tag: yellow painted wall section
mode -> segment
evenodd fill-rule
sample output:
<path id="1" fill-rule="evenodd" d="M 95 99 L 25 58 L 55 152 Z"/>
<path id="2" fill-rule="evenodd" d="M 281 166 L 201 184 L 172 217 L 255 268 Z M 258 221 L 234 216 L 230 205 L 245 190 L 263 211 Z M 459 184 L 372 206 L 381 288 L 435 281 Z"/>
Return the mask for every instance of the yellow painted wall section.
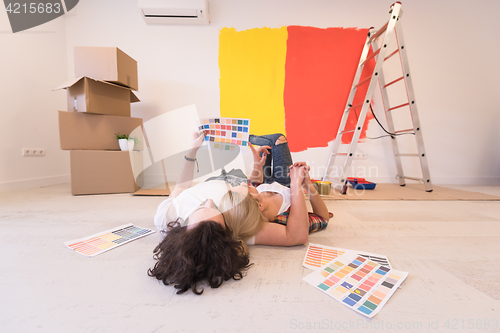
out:
<path id="1" fill-rule="evenodd" d="M 285 78 L 286 45 L 288 35 L 286 26 L 281 28 L 258 28 L 241 31 L 231 28 L 222 28 L 219 37 L 220 99 L 220 117 L 251 118 L 250 129 L 251 134 L 259 135 L 277 133 L 285 133 L 285 118 L 283 97 Z"/>

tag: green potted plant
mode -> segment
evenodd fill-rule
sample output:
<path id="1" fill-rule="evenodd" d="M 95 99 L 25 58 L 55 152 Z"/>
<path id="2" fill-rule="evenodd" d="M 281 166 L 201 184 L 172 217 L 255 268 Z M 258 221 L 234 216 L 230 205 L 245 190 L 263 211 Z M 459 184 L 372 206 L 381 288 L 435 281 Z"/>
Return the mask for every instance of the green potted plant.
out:
<path id="1" fill-rule="evenodd" d="M 130 136 L 126 134 L 115 133 L 115 138 L 118 140 L 120 148 L 123 151 L 134 150 L 134 145 L 140 141 L 138 139 Z"/>

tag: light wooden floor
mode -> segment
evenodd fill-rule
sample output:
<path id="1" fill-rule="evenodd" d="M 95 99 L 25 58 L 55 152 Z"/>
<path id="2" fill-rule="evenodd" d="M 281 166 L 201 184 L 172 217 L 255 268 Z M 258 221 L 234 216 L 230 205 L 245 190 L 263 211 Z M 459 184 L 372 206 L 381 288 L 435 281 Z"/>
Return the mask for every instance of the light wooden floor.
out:
<path id="1" fill-rule="evenodd" d="M 226 282 L 218 289 L 206 289 L 201 297 L 193 294 L 175 295 L 174 290 L 147 276 L 146 272 L 153 264 L 152 251 L 159 239 L 158 232 L 93 258 L 87 258 L 66 248 L 63 242 L 97 233 L 126 223 L 153 228 L 153 218 L 157 205 L 165 198 L 157 197 L 134 197 L 127 194 L 72 197 L 69 184 L 24 191 L 0 193 L 0 332 L 304 332 L 499 332 L 500 325 L 500 202 L 448 201 L 329 201 L 328 206 L 335 215 L 327 230 L 310 235 L 310 242 L 387 255 L 395 269 L 410 272 L 407 280 L 375 318 L 370 320 L 346 308 L 301 280 L 311 272 L 301 265 L 307 246 L 287 248 L 255 246 L 250 249 L 253 266 L 243 280 Z M 475 187 L 471 190 L 500 196 L 500 187 Z"/>

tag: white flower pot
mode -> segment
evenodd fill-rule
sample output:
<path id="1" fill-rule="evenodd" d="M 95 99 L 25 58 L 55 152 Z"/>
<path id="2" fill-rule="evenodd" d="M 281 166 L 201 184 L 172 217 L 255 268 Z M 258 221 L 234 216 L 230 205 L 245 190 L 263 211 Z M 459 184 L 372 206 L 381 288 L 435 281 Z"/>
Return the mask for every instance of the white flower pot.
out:
<path id="1" fill-rule="evenodd" d="M 129 140 L 125 139 L 119 139 L 118 142 L 119 140 L 119 145 L 121 150 L 124 151 L 128 151 L 129 149 Z"/>

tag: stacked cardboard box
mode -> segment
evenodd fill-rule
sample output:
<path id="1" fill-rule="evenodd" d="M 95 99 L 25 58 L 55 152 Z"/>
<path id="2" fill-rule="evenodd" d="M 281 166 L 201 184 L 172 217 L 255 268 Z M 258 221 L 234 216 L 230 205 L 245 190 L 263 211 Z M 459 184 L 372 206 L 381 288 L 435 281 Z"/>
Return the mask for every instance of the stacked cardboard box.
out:
<path id="1" fill-rule="evenodd" d="M 143 143 L 139 142 L 134 151 L 121 151 L 114 133 L 129 134 L 142 124 L 142 119 L 130 117 L 130 104 L 139 101 L 132 90 L 138 90 L 137 62 L 116 47 L 75 47 L 75 73 L 76 79 L 57 88 L 67 90 L 68 111 L 59 111 L 59 125 L 61 149 L 70 151 L 71 177 L 72 195 L 114 193 L 129 193 L 137 191 L 140 186 L 141 178 L 135 179 L 132 166 L 135 161 L 141 161 Z M 137 171 L 141 166 L 134 165 Z"/>

